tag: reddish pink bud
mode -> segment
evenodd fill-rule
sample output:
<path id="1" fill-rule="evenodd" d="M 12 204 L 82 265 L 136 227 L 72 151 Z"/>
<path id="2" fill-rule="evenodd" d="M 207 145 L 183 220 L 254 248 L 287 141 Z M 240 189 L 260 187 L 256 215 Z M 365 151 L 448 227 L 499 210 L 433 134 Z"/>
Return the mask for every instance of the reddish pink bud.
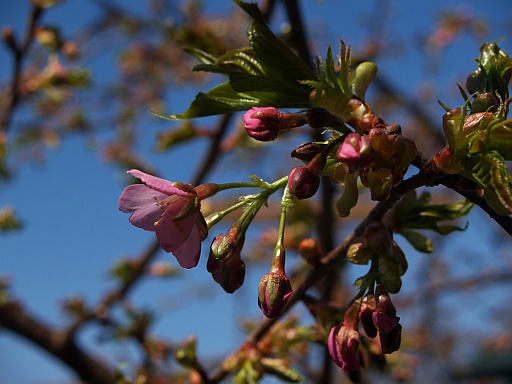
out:
<path id="1" fill-rule="evenodd" d="M 290 280 L 283 271 L 272 271 L 262 277 L 259 283 L 258 290 L 258 304 L 265 316 L 269 318 L 276 317 L 280 315 L 293 292 L 292 289 Z"/>
<path id="2" fill-rule="evenodd" d="M 311 238 L 301 240 L 298 246 L 298 251 L 301 256 L 310 264 L 314 265 L 319 263 L 322 256 L 322 250 L 320 244 L 315 240 Z"/>
<path id="3" fill-rule="evenodd" d="M 336 364 L 344 371 L 354 371 L 360 369 L 360 356 L 359 352 L 360 334 L 355 330 L 344 325 L 340 325 L 331 329 L 328 339 L 328 349 L 331 357 Z"/>
<path id="4" fill-rule="evenodd" d="M 306 199 L 311 197 L 318 191 L 320 184 L 320 179 L 319 175 L 308 166 L 299 166 L 294 168 L 293 168 L 289 175 L 288 183 L 291 193 L 298 199 Z"/>
<path id="5" fill-rule="evenodd" d="M 361 301 L 357 300 L 352 302 L 348 307 L 344 315 L 343 322 L 339 325 L 332 328 L 327 341 L 329 353 L 334 362 L 345 371 L 356 371 L 360 369 L 360 354 L 359 349 L 360 339 L 360 335 L 358 331 L 359 315 L 361 305 Z"/>
<path id="6" fill-rule="evenodd" d="M 381 343 L 382 351 L 385 354 L 389 354 L 399 349 L 401 342 L 401 332 L 402 328 L 399 322 L 400 318 L 396 316 L 396 310 L 392 303 L 388 293 L 384 290 L 382 286 L 378 285 L 376 290 L 377 302 L 376 310 L 372 315 L 375 326 L 378 330 Z"/>
<path id="7" fill-rule="evenodd" d="M 368 337 L 372 338 L 376 337 L 378 332 L 373 321 L 373 314 L 376 310 L 377 305 L 376 300 L 374 295 L 368 295 L 363 298 L 359 314 L 359 318 L 363 329 Z"/>
<path id="8" fill-rule="evenodd" d="M 221 264 L 212 274 L 214 279 L 227 293 L 231 293 L 235 292 L 238 288 L 242 286 L 245 278 L 245 264 L 243 260 L 239 257 L 235 257 Z"/>
<path id="9" fill-rule="evenodd" d="M 369 157 L 371 148 L 369 138 L 356 133 L 352 133 L 347 135 L 344 141 L 337 150 L 336 156 L 339 161 L 347 164 L 351 171 L 356 171 L 365 164 Z"/>
<path id="10" fill-rule="evenodd" d="M 253 107 L 244 114 L 244 122 L 245 129 L 248 135 L 258 141 L 272 141 L 276 139 L 280 130 L 280 122 L 282 115 L 276 108 L 270 107 Z"/>

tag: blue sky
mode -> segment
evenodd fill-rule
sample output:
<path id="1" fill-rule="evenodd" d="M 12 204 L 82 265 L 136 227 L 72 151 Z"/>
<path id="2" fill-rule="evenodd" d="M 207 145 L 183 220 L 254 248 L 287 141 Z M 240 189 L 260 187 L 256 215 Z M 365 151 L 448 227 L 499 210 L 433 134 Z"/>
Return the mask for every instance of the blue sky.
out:
<path id="1" fill-rule="evenodd" d="M 146 246 L 154 235 L 128 225 L 127 216 L 117 211 L 117 200 L 124 186 L 121 173 L 101 161 L 96 153 L 88 148 L 80 137 L 66 139 L 58 148 L 49 149 L 45 163 L 25 165 L 17 176 L 7 184 L 0 184 L 0 205 L 9 204 L 15 207 L 25 224 L 21 232 L 0 237 L 0 274 L 11 277 L 13 285 L 12 292 L 33 312 L 51 323 L 60 324 L 63 318 L 59 308 L 59 300 L 70 295 L 84 295 L 92 304 L 112 285 L 106 273 L 115 260 L 124 256 L 134 256 Z M 199 338 L 199 354 L 228 351 L 237 345 L 242 335 L 233 324 L 226 324 L 226 313 L 237 316 L 251 304 L 250 314 L 261 317 L 256 304 L 256 285 L 260 275 L 256 273 L 235 296 L 222 295 L 185 305 L 179 296 L 187 293 L 187 289 L 219 289 L 205 270 L 205 254 L 197 269 L 183 272 L 183 279 L 144 283 L 134 295 L 134 301 L 158 310 L 161 316 L 155 331 L 178 340 L 195 333 Z M 426 64 L 414 47 L 423 32 L 430 31 L 438 11 L 463 2 L 436 1 L 404 2 L 392 1 L 387 30 L 400 44 L 403 54 L 383 58 L 379 65 L 379 72 L 411 92 L 424 82 L 433 81 L 445 100 L 455 100 L 456 90 L 454 76 L 475 70 L 474 58 L 482 41 L 465 37 L 447 48 L 446 55 L 441 54 L 438 64 L 442 70 L 427 77 Z M 331 0 L 320 2 L 305 0 L 303 6 L 310 31 L 316 35 L 314 53 L 324 55 L 328 43 L 337 51 L 340 37 L 357 50 L 359 44 L 366 38 L 365 27 L 369 12 L 378 0 L 353 3 Z M 0 382 L 13 384 L 56 383 L 73 377 L 60 364 L 9 333 L 0 331 Z M 168 179 L 188 181 L 199 158 L 185 148 L 181 148 L 164 159 L 150 152 L 154 130 L 148 126 L 144 151 Z M 502 45 L 511 53 L 511 28 L 504 23 L 509 22 L 510 4 L 507 0 L 489 2 L 465 1 L 465 5 L 489 21 L 491 27 L 488 41 L 506 38 Z M 46 19 L 63 25 L 66 32 L 72 34 L 76 27 L 94 17 L 96 9 L 87 2 L 73 0 L 65 2 L 49 12 Z M 1 0 L 0 5 L 0 26 L 11 25 L 21 34 L 27 8 L 23 0 Z M 184 110 L 193 94 L 187 99 L 183 94 L 171 96 L 175 113 Z M 103 345 L 97 351 L 124 357 L 136 352 Z M 217 1 L 207 0 L 209 9 L 232 8 L 231 2 L 226 0 Z M 91 64 L 97 73 L 108 73 L 109 60 L 101 60 Z M 81 337 L 88 347 L 93 348 L 96 335 L 92 330 L 86 330 Z M 6 50 L 3 46 L 0 50 L 0 63 L 10 63 Z M 10 69 L 10 64 L 0 66 L 0 79 L 5 79 Z M 122 1 L 123 5 L 137 10 L 142 2 Z M 477 239 L 482 233 L 476 225 L 467 233 Z M 233 172 L 233 180 L 245 180 L 245 175 Z M 231 175 L 223 169 L 218 172 L 224 177 Z M 212 331 L 212 324 L 219 324 L 220 330 Z M 162 253 L 160 259 L 174 258 Z M 205 312 L 212 322 L 205 322 Z M 204 244 L 210 245 L 211 237 Z"/>

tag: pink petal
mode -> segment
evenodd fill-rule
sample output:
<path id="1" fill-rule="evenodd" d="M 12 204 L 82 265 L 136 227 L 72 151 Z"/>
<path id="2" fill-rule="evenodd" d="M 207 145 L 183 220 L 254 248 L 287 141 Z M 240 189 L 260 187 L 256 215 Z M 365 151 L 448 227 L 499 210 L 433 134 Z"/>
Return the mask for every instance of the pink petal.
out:
<path id="1" fill-rule="evenodd" d="M 201 248 L 201 234 L 197 225 L 193 227 L 193 228 L 185 242 L 177 249 L 172 252 L 177 259 L 181 267 L 189 269 L 195 267 L 198 263 L 200 258 Z"/>
<path id="2" fill-rule="evenodd" d="M 167 197 L 169 197 L 142 184 L 137 184 L 126 187 L 123 191 L 118 201 L 118 208 L 123 212 L 132 214 L 129 219 L 130 223 L 137 227 L 151 231 L 155 231 L 154 223 L 158 221 L 163 212 L 157 204 L 155 198 L 159 201 Z"/>
<path id="3" fill-rule="evenodd" d="M 331 357 L 335 364 L 342 368 L 344 363 L 339 344 L 338 345 L 337 338 L 337 334 L 341 327 L 342 326 L 337 326 L 332 328 L 328 337 L 327 342 L 328 350 Z"/>
<path id="4" fill-rule="evenodd" d="M 164 214 L 155 227 L 157 237 L 163 249 L 167 252 L 173 252 L 181 246 L 188 238 L 193 228 L 197 218 L 197 214 L 194 214 L 174 222 L 175 217 L 179 214 L 184 205 L 187 203 L 187 199 L 181 199 L 171 204 L 167 209 Z"/>
<path id="5" fill-rule="evenodd" d="M 127 173 L 139 179 L 145 183 L 149 187 L 153 189 L 166 194 L 167 195 L 171 195 L 188 196 L 188 193 L 172 185 L 173 183 L 167 180 L 162 179 L 145 173 L 139 170 L 133 169 L 127 172 Z"/>

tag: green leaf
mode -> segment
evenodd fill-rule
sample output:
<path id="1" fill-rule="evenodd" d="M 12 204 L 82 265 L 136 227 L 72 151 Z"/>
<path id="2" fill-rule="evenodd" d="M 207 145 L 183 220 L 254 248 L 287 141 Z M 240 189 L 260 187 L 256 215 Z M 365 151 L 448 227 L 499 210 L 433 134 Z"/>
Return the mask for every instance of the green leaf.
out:
<path id="1" fill-rule="evenodd" d="M 402 282 L 400 276 L 401 274 L 400 267 L 397 261 L 389 257 L 380 257 L 379 260 L 378 267 L 381 282 L 389 293 L 395 294 L 399 292 L 402 286 Z"/>
<path id="2" fill-rule="evenodd" d="M 343 190 L 342 194 L 340 198 L 336 204 L 336 208 L 338 213 L 340 217 L 345 217 L 349 216 L 351 208 L 352 208 L 357 204 L 358 198 L 358 190 L 357 181 L 358 173 L 352 172 L 347 172 L 344 182 Z"/>
<path id="3" fill-rule="evenodd" d="M 402 229 L 399 233 L 403 235 L 414 248 L 420 252 L 427 253 L 433 253 L 433 245 L 431 240 L 422 234 L 416 231 L 408 229 Z"/>
<path id="4" fill-rule="evenodd" d="M 249 40 L 256 53 L 257 56 L 264 68 L 271 69 L 273 77 L 277 79 L 281 78 L 285 82 L 297 82 L 301 80 L 312 80 L 316 78 L 312 70 L 271 31 L 267 24 L 256 3 L 246 3 L 239 0 L 232 0 L 239 6 L 253 19 L 250 27 L 248 33 Z"/>
<path id="5" fill-rule="evenodd" d="M 472 169 L 472 175 L 476 181 L 484 187 L 485 196 L 486 200 L 493 208 L 499 212 L 512 212 L 512 179 L 509 174 L 507 166 L 502 156 L 497 151 L 493 151 L 484 155 L 474 156 L 475 165 Z M 497 196 L 497 202 L 492 198 Z M 498 204 L 497 207 L 493 205 Z"/>
<path id="6" fill-rule="evenodd" d="M 421 239 L 417 234 L 407 232 L 413 229 L 427 229 L 435 231 L 443 235 L 448 234 L 456 230 L 462 231 L 466 229 L 467 225 L 463 227 L 457 227 L 456 225 L 440 224 L 447 221 L 456 220 L 468 214 L 473 206 L 468 200 L 446 204 L 430 204 L 431 195 L 427 192 L 423 192 L 418 198 L 415 191 L 413 191 L 404 196 L 400 202 L 396 204 L 391 214 L 392 215 L 393 231 L 403 234 L 415 248 L 423 252 L 428 252 L 429 246 L 425 239 Z"/>
<path id="7" fill-rule="evenodd" d="M 248 31 L 248 35 L 251 46 L 230 51 L 218 58 L 200 50 L 194 49 L 186 49 L 189 53 L 196 57 L 200 62 L 193 70 L 222 74 L 229 77 L 229 81 L 216 87 L 205 93 L 199 93 L 185 112 L 168 116 L 161 116 L 172 120 L 187 119 L 247 110 L 255 106 L 272 106 L 278 108 L 307 108 L 311 106 L 309 99 L 311 88 L 306 82 L 317 80 L 316 76 L 310 68 L 295 55 L 268 27 L 256 3 L 247 3 L 237 0 L 233 1 L 254 19 Z"/>

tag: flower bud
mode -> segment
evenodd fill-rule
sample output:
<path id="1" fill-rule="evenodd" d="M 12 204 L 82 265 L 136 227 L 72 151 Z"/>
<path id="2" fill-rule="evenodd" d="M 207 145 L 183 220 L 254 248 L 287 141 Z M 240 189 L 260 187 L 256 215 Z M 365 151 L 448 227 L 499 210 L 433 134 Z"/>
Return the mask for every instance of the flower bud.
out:
<path id="1" fill-rule="evenodd" d="M 364 134 L 369 134 L 370 130 L 375 128 L 380 129 L 384 129 L 386 128 L 386 124 L 384 120 L 378 116 L 373 113 L 372 113 L 365 115 L 360 121 L 359 126 Z"/>
<path id="2" fill-rule="evenodd" d="M 379 333 L 379 336 L 383 355 L 384 354 L 390 354 L 396 351 L 400 348 L 401 342 L 401 338 L 402 326 L 398 323 L 390 332 L 386 333 Z"/>
<path id="3" fill-rule="evenodd" d="M 368 337 L 373 338 L 377 336 L 378 331 L 373 321 L 373 314 L 376 310 L 377 303 L 374 295 L 368 295 L 363 298 L 359 314 L 359 318 L 363 329 Z"/>
<path id="4" fill-rule="evenodd" d="M 344 371 L 355 371 L 360 369 L 360 356 L 359 352 L 360 338 L 360 334 L 354 329 L 352 329 L 344 325 L 340 325 L 332 328 L 328 337 L 328 350 L 333 361 Z"/>
<path id="5" fill-rule="evenodd" d="M 217 270 L 212 273 L 214 280 L 228 293 L 234 293 L 238 288 L 242 286 L 244 281 L 245 275 L 245 264 L 243 260 L 239 257 L 234 257 L 226 262 L 221 264 Z"/>
<path id="6" fill-rule="evenodd" d="M 17 49 L 17 45 L 16 40 L 13 29 L 9 26 L 5 26 L 2 30 L 1 35 L 2 33 L 2 38 L 5 44 L 14 51 L 18 50 Z"/>
<path id="7" fill-rule="evenodd" d="M 387 293 L 382 285 L 378 285 L 376 290 L 377 304 L 376 310 L 372 315 L 375 327 L 376 327 L 379 333 L 379 337 L 381 342 L 382 352 L 385 354 L 389 354 L 399 349 L 401 342 L 401 333 L 402 327 L 399 323 L 400 318 L 396 316 L 396 310 L 392 303 L 388 293 Z"/>
<path id="8" fill-rule="evenodd" d="M 291 152 L 292 157 L 306 162 L 310 162 L 315 156 L 319 154 L 324 150 L 326 146 L 325 144 L 320 144 L 312 142 L 309 143 L 301 144 L 298 148 Z"/>
<path id="9" fill-rule="evenodd" d="M 312 107 L 307 112 L 307 117 L 308 123 L 312 128 L 317 129 L 321 129 L 329 125 L 329 123 L 332 119 L 333 115 L 324 108 L 320 107 Z"/>
<path id="10" fill-rule="evenodd" d="M 360 354 L 359 349 L 360 339 L 360 335 L 358 331 L 359 315 L 361 305 L 361 301 L 357 300 L 352 302 L 348 307 L 344 315 L 343 323 L 331 329 L 327 342 L 329 354 L 335 363 L 345 371 L 356 371 L 360 369 Z"/>
<path id="11" fill-rule="evenodd" d="M 258 141 L 272 141 L 276 139 L 281 130 L 289 129 L 301 126 L 307 123 L 307 118 L 300 114 L 292 114 L 282 113 L 273 107 L 253 107 L 244 114 L 244 126 L 248 135 Z"/>
<path id="12" fill-rule="evenodd" d="M 344 141 L 337 150 L 336 156 L 339 161 L 347 164 L 351 171 L 357 171 L 360 167 L 364 166 L 369 157 L 371 146 L 368 137 L 356 133 L 352 133 L 347 135 Z"/>
<path id="13" fill-rule="evenodd" d="M 238 238 L 239 227 L 235 224 L 229 230 L 226 235 L 220 234 L 214 239 L 210 248 L 210 252 L 207 264 L 207 270 L 211 273 L 214 280 L 228 293 L 233 293 L 243 284 L 245 276 L 245 264 L 240 256 L 244 243 L 245 237 Z"/>
<path id="14" fill-rule="evenodd" d="M 280 315 L 293 292 L 292 289 L 290 280 L 283 271 L 276 270 L 270 272 L 262 277 L 259 283 L 258 290 L 258 304 L 265 316 L 269 318 L 276 317 Z"/>
<path id="15" fill-rule="evenodd" d="M 238 247 L 236 239 L 228 232 L 226 235 L 222 234 L 216 236 L 212 242 L 210 249 L 210 254 L 209 259 L 207 265 L 207 269 L 210 273 L 214 272 L 219 268 L 214 268 L 217 264 L 221 265 L 223 261 L 227 261 L 237 253 L 237 249 Z M 212 260 L 210 263 L 210 259 Z"/>
<path id="16" fill-rule="evenodd" d="M 280 123 L 281 113 L 276 108 L 270 107 L 253 107 L 244 114 L 244 126 L 248 135 L 258 141 L 272 141 L 276 139 L 280 130 Z"/>
<path id="17" fill-rule="evenodd" d="M 314 265 L 319 263 L 322 256 L 322 252 L 320 244 L 315 240 L 311 238 L 307 238 L 302 240 L 299 244 L 298 249 L 299 254 L 310 264 Z"/>
<path id="18" fill-rule="evenodd" d="M 320 184 L 320 179 L 319 175 L 307 166 L 299 166 L 294 168 L 293 168 L 289 175 L 288 183 L 291 193 L 298 199 L 306 199 L 311 197 L 318 191 Z"/>

